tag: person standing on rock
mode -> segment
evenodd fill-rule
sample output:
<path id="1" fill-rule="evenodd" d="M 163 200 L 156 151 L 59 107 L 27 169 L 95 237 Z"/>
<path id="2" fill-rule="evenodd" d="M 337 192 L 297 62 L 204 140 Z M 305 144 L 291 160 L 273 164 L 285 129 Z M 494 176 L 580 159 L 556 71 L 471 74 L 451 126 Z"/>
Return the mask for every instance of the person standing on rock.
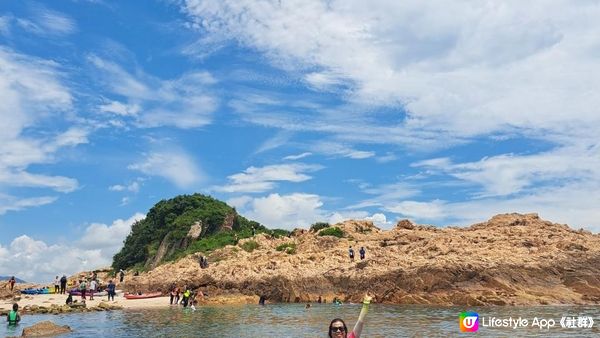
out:
<path id="1" fill-rule="evenodd" d="M 361 261 L 362 260 L 366 259 L 365 258 L 365 254 L 366 252 L 364 247 L 361 247 L 359 251 Z"/>
<path id="2" fill-rule="evenodd" d="M 330 338 L 360 338 L 363 329 L 364 323 L 364 319 L 368 312 L 369 305 L 372 297 L 366 294 L 363 300 L 363 305 L 358 319 L 355 325 L 353 330 L 348 335 L 347 327 L 345 323 L 342 319 L 338 318 L 332 320 L 329 326 L 329 330 L 328 334 Z"/>
<path id="3" fill-rule="evenodd" d="M 65 294 L 66 291 L 67 279 L 66 275 L 63 275 L 60 280 L 60 294 Z"/>
<path id="4" fill-rule="evenodd" d="M 56 276 L 54 282 L 54 293 L 57 294 L 59 293 L 60 289 L 59 285 L 60 281 L 60 280 L 58 276 Z"/>
<path id="5" fill-rule="evenodd" d="M 120 274 L 120 283 L 123 283 L 125 274 L 126 273 L 122 270 L 124 269 L 120 269 L 119 276 Z"/>
<path id="6" fill-rule="evenodd" d="M 354 261 L 354 250 L 351 245 L 350 247 L 349 245 L 349 257 L 352 262 Z"/>
<path id="7" fill-rule="evenodd" d="M 97 287 L 97 283 L 95 279 L 90 282 L 90 300 L 93 300 L 94 294 L 96 291 Z"/>
<path id="8" fill-rule="evenodd" d="M 86 299 L 86 291 L 87 285 L 85 280 L 83 280 L 80 282 L 79 289 L 81 293 L 81 297 L 82 301 Z"/>
<path id="9" fill-rule="evenodd" d="M 14 288 L 14 286 L 16 282 L 16 280 L 14 276 L 12 276 L 9 281 L 8 285 L 10 286 L 10 291 L 12 292 Z"/>

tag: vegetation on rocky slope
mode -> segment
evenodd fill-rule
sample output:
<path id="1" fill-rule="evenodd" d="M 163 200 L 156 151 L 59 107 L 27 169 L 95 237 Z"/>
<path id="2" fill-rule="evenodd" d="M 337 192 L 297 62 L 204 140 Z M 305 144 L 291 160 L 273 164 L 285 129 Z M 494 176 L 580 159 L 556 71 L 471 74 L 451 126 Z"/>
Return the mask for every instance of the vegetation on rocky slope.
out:
<path id="1" fill-rule="evenodd" d="M 142 270 L 153 267 L 165 261 L 171 261 L 195 252 L 208 252 L 227 245 L 236 243 L 237 240 L 251 236 L 253 227 L 257 233 L 270 231 L 257 222 L 251 221 L 237 214 L 236 210 L 225 203 L 209 196 L 198 194 L 192 195 L 183 195 L 167 200 L 162 200 L 150 209 L 145 219 L 138 221 L 133 224 L 131 232 L 127 237 L 121 250 L 114 256 L 113 265 L 114 270 L 133 268 L 137 270 Z M 199 232 L 194 237 L 190 235 L 191 229 L 195 224 Z M 286 232 L 282 230 L 275 230 L 275 235 L 281 235 Z"/>

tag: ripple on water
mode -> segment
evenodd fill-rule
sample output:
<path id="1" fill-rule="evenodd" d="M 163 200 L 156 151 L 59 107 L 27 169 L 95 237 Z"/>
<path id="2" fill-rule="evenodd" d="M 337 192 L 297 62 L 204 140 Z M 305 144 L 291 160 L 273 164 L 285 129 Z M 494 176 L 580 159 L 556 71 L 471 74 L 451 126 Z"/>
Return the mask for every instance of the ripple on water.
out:
<path id="1" fill-rule="evenodd" d="M 326 337 L 329 323 L 335 317 L 343 318 L 351 329 L 360 313 L 360 305 L 349 304 L 340 306 L 329 304 L 313 304 L 310 309 L 305 309 L 305 304 L 277 304 L 264 306 L 253 305 L 233 306 L 213 306 L 199 307 L 197 311 L 168 306 L 164 309 L 138 310 L 52 315 L 24 315 L 21 325 L 15 329 L 0 325 L 0 336 L 19 336 L 23 328 L 43 320 L 51 320 L 57 324 L 71 326 L 75 332 L 60 337 Z M 460 336 L 458 325 L 458 314 L 466 309 L 458 307 L 402 306 L 372 304 L 362 337 L 451 337 Z M 518 317 L 529 318 L 554 318 L 558 322 L 561 316 L 593 316 L 598 324 L 592 329 L 563 330 L 556 328 L 549 331 L 529 328 L 516 330 L 501 328 L 480 328 L 480 332 L 490 337 L 575 337 L 598 336 L 600 332 L 597 327 L 600 323 L 600 309 L 596 307 L 547 306 L 545 307 L 491 307 L 467 309 L 478 312 L 482 316 L 493 316 L 499 318 Z"/>

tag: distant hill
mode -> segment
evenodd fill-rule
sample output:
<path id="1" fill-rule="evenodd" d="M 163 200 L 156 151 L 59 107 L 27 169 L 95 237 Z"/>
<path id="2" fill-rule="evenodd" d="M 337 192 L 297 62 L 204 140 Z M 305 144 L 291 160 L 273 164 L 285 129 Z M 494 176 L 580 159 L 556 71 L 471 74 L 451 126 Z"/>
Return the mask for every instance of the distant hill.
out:
<path id="1" fill-rule="evenodd" d="M 257 233 L 269 231 L 259 223 L 247 219 L 237 214 L 236 210 L 225 203 L 209 196 L 197 194 L 191 195 L 181 195 L 168 200 L 162 200 L 152 207 L 147 214 L 146 218 L 133 224 L 131 232 L 127 237 L 121 250 L 114 256 L 112 266 L 115 270 L 122 269 L 148 270 L 154 268 L 162 263 L 176 259 L 195 252 L 207 252 L 229 244 L 233 244 L 239 239 L 251 237 L 253 227 Z"/>
<path id="2" fill-rule="evenodd" d="M 10 276 L 0 276 L 0 281 L 8 280 L 12 277 Z M 15 278 L 17 283 L 27 283 L 27 282 L 19 278 Z"/>

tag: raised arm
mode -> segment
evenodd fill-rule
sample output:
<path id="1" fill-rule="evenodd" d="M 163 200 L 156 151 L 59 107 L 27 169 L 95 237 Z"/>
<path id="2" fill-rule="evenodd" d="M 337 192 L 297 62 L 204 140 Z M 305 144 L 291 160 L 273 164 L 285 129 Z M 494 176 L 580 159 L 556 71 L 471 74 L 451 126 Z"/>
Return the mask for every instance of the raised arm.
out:
<path id="1" fill-rule="evenodd" d="M 360 338 L 364 324 L 364 319 L 368 312 L 370 302 L 372 298 L 371 296 L 365 295 L 364 299 L 363 300 L 363 305 L 358 319 L 355 325 L 353 330 L 354 336 L 356 338 Z"/>

